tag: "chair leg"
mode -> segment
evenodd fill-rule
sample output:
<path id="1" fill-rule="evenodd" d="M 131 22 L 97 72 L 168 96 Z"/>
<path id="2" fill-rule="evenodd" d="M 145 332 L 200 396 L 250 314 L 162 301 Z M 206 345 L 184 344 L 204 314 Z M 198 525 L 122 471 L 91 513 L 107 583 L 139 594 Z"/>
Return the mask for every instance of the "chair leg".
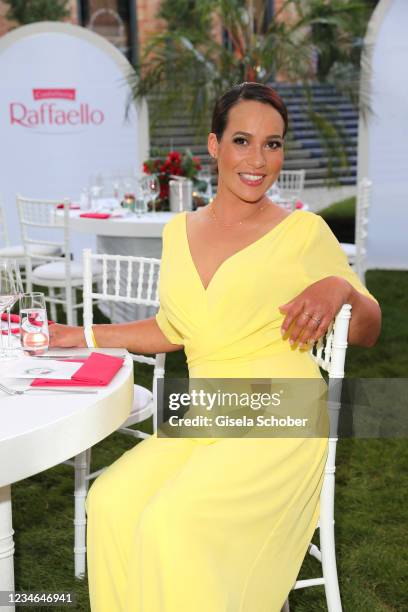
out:
<path id="1" fill-rule="evenodd" d="M 74 493 L 75 503 L 74 534 L 74 554 L 75 576 L 79 578 L 83 577 L 85 573 L 86 549 L 86 520 L 85 503 L 88 487 L 88 482 L 87 477 L 90 471 L 90 457 L 91 449 L 88 449 L 75 457 L 75 489 Z"/>
<path id="2" fill-rule="evenodd" d="M 281 610 L 281 612 L 290 612 L 289 602 L 289 598 L 288 600 L 287 598 Z"/>
<path id="3" fill-rule="evenodd" d="M 76 303 L 76 289 L 72 289 L 72 302 L 71 306 L 72 316 L 72 325 L 77 326 L 77 309 L 75 308 L 74 307 Z"/>
<path id="4" fill-rule="evenodd" d="M 57 316 L 56 303 L 53 301 L 55 297 L 55 292 L 54 288 L 50 287 L 49 286 L 50 309 L 51 319 L 56 322 L 57 320 Z"/>
<path id="5" fill-rule="evenodd" d="M 335 549 L 334 524 L 333 517 L 326 517 L 321 512 L 320 523 L 320 541 L 321 547 L 323 576 L 325 581 L 325 589 L 328 612 L 342 612 L 342 608 L 337 571 Z"/>
<path id="6" fill-rule="evenodd" d="M 72 303 L 73 296 L 72 292 L 73 290 L 69 288 L 67 288 L 65 292 L 66 307 L 66 311 L 67 325 L 73 325 L 73 307 L 72 309 L 73 301 Z"/>

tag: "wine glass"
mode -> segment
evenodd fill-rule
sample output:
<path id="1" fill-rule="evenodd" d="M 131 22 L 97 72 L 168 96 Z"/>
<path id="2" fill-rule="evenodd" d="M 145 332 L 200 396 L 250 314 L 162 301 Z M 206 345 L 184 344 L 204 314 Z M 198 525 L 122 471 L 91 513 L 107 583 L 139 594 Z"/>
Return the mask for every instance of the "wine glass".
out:
<path id="1" fill-rule="evenodd" d="M 152 174 L 144 177 L 143 182 L 144 188 L 148 201 L 150 200 L 152 203 L 152 212 L 155 213 L 156 211 L 156 201 L 160 194 L 160 184 L 157 175 Z"/>
<path id="2" fill-rule="evenodd" d="M 11 269 L 10 261 L 6 259 L 0 259 L 0 319 L 2 321 L 3 315 L 8 308 L 12 306 L 15 301 L 16 291 L 13 275 Z M 4 350 L 3 333 L 1 329 L 0 338 L 1 336 L 0 358 L 8 357 Z"/>
<path id="3" fill-rule="evenodd" d="M 7 311 L 7 322 L 8 326 L 7 345 L 7 353 L 10 358 L 18 357 L 19 353 L 19 350 L 12 350 L 17 347 L 12 347 L 12 342 L 11 319 L 11 311 L 13 307 L 19 299 L 24 292 L 19 265 L 17 259 L 9 259 L 9 268 L 12 275 L 14 281 L 14 285 L 15 293 L 13 303 L 8 306 Z"/>

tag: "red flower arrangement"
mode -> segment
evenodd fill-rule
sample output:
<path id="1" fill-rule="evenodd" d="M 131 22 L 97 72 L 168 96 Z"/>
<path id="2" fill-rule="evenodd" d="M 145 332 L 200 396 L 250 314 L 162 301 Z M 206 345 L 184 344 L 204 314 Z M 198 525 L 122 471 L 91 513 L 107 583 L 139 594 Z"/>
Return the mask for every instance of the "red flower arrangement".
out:
<path id="1" fill-rule="evenodd" d="M 189 178 L 195 182 L 197 181 L 197 175 L 201 167 L 200 159 L 192 155 L 191 151 L 187 150 L 183 153 L 176 151 L 170 151 L 165 158 L 159 157 L 154 157 L 145 161 L 143 165 L 143 171 L 148 174 L 156 174 L 159 180 L 160 186 L 160 199 L 164 205 L 164 209 L 168 207 L 169 187 L 169 182 L 172 176 L 183 176 Z"/>

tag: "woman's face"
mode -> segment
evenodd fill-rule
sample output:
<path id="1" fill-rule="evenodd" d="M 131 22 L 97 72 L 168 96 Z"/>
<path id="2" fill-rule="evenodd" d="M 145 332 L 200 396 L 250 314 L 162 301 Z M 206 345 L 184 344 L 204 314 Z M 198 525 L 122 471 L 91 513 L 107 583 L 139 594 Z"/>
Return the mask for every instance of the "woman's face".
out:
<path id="1" fill-rule="evenodd" d="M 218 195 L 226 195 L 226 191 L 247 202 L 256 202 L 260 200 L 279 175 L 283 162 L 283 140 L 284 122 L 280 114 L 271 105 L 255 101 L 243 100 L 229 110 L 226 128 L 219 143 L 214 133 L 210 134 L 208 140 L 208 148 L 211 155 L 217 159 L 218 167 Z"/>

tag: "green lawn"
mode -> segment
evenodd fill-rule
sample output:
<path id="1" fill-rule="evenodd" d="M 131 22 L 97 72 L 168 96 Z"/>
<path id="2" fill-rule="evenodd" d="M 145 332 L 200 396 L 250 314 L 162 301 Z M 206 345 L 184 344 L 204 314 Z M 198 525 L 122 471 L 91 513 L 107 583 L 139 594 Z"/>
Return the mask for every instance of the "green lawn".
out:
<path id="1" fill-rule="evenodd" d="M 408 574 L 408 445 L 406 440 L 349 440 L 339 441 L 336 483 L 336 530 L 338 565 L 344 612 L 394 612 L 408 610 L 406 582 Z M 73 576 L 73 471 L 70 467 L 61 465 L 13 486 L 13 513 L 16 547 L 16 590 L 74 591 L 78 599 L 74 610 L 89 611 L 86 580 L 76 581 Z M 406 377 L 408 370 L 408 326 L 406 320 L 408 309 L 408 272 L 368 271 L 367 286 L 381 303 L 384 322 L 381 337 L 376 347 L 369 350 L 353 347 L 349 350 L 347 368 L 349 376 L 380 377 Z M 94 448 L 94 467 L 108 464 L 132 446 L 135 442 L 115 434 Z M 326 609 L 322 586 L 291 594 L 291 604 L 293 612 L 313 612 Z M 182 376 L 185 371 L 183 353 L 172 353 L 167 358 L 167 373 L 171 376 Z M 312 559 L 306 559 L 301 576 L 318 575 L 318 562 Z M 136 375 L 139 381 L 145 378 L 145 371 L 138 369 Z M 349 210 L 352 204 L 340 203 Z"/>

